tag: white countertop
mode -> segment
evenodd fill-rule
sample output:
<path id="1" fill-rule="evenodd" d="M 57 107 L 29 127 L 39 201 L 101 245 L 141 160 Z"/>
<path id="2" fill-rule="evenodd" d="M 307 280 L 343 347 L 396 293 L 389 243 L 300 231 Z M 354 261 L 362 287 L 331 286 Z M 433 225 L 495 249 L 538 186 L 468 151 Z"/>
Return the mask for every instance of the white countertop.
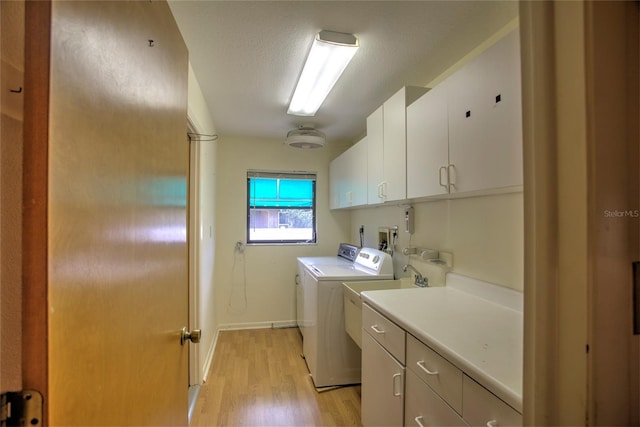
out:
<path id="1" fill-rule="evenodd" d="M 361 297 L 364 302 L 370 305 L 447 359 L 453 364 L 522 414 L 523 313 L 518 304 L 505 305 L 469 293 L 465 287 L 459 288 L 448 286 L 444 287 L 416 288 L 388 290 L 362 291 Z M 522 294 L 501 287 L 497 294 L 508 293 Z"/>

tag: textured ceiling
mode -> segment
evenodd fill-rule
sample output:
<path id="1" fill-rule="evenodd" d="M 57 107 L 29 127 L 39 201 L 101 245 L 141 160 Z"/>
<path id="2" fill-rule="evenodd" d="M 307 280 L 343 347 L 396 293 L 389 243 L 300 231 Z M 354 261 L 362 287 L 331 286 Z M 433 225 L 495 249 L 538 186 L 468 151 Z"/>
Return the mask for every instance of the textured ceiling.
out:
<path id="1" fill-rule="evenodd" d="M 366 117 L 401 87 L 407 85 L 425 85 L 475 47 L 517 16 L 517 1 L 238 1 L 192 1 L 176 0 L 169 3 L 189 50 L 191 62 L 219 134 L 283 139 L 287 131 L 307 122 L 326 133 L 328 142 L 352 142 L 366 131 Z M 305 118 L 287 115 L 288 105 L 314 36 L 322 29 L 356 34 L 359 39 L 361 47 L 315 117 Z"/>

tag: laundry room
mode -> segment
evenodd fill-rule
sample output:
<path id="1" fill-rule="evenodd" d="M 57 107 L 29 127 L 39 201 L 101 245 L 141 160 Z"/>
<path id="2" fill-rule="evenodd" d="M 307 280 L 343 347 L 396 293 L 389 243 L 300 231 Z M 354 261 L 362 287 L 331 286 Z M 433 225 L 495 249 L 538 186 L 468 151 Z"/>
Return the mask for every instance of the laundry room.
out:
<path id="1" fill-rule="evenodd" d="M 409 183 L 410 167 L 429 170 L 428 155 L 409 152 L 415 147 L 403 142 L 402 148 L 391 146 L 376 167 L 372 146 L 378 125 L 376 116 L 383 109 L 388 117 L 393 112 L 388 100 L 403 95 L 402 139 L 409 141 L 412 123 L 408 119 L 410 104 L 417 104 L 425 92 L 420 86 L 430 88 L 447 85 L 465 65 L 492 54 L 491 48 L 509 39 L 510 59 L 505 59 L 502 72 L 518 73 L 518 17 L 512 3 L 494 4 L 493 19 L 497 21 L 447 65 L 419 76 L 404 69 L 398 73 L 414 76 L 396 87 L 376 87 L 386 94 L 360 118 L 348 119 L 352 111 L 339 114 L 351 123 L 353 138 L 345 140 L 329 140 L 330 127 L 321 126 L 325 114 L 331 114 L 331 94 L 313 117 L 288 115 L 290 127 L 311 123 L 326 135 L 319 147 L 310 147 L 315 135 L 302 135 L 300 144 L 287 141 L 288 128 L 272 138 L 241 134 L 251 132 L 256 123 L 245 123 L 231 135 L 223 135 L 216 141 L 215 186 L 215 312 L 218 334 L 216 350 L 233 331 L 248 331 L 263 328 L 299 328 L 300 352 L 309 376 L 309 383 L 323 397 L 347 391 L 331 391 L 334 387 L 364 388 L 364 352 L 345 331 L 344 309 L 341 282 L 401 280 L 411 285 L 418 274 L 433 288 L 445 286 L 447 272 L 460 274 L 502 288 L 513 289 L 515 298 L 521 298 L 523 287 L 523 252 L 522 141 L 520 120 L 501 119 L 512 123 L 506 129 L 505 155 L 473 151 L 474 160 L 486 159 L 488 169 L 515 171 L 502 182 L 481 183 L 483 179 L 471 178 L 463 172 L 465 160 L 458 165 L 459 180 L 479 182 L 476 188 L 465 191 L 461 181 L 457 189 L 451 186 L 451 195 L 431 197 L 407 193 L 430 176 Z M 315 222 L 309 235 L 295 241 L 285 241 L 293 228 L 283 215 L 304 202 L 293 194 L 284 195 L 283 184 L 297 181 L 297 174 L 313 173 Z M 378 188 L 367 188 L 389 179 L 375 176 L 387 168 L 403 177 L 401 196 L 378 199 Z M 365 31 L 358 40 L 360 46 L 330 94 L 356 91 L 345 80 L 368 52 Z M 507 87 L 500 89 L 505 109 L 519 118 L 521 109 L 512 99 L 520 99 L 520 92 Z M 362 256 L 340 257 L 338 266 L 328 265 L 322 260 L 335 261 L 341 243 L 355 246 Z M 361 417 L 332 420 L 338 423 L 372 423 L 363 413 L 369 399 L 363 389 Z M 365 264 L 367 255 L 382 259 L 376 267 L 391 270 L 370 275 Z M 279 211 L 278 221 L 258 220 L 258 212 Z M 521 411 L 520 400 L 507 400 L 500 391 L 491 390 L 509 402 L 511 413 Z M 261 242 L 261 229 L 275 228 L 275 234 Z M 514 389 L 521 389 L 521 381 L 502 378 Z M 175 5 L 177 20 L 190 9 Z M 197 75 L 198 60 L 191 61 L 201 88 L 205 85 Z M 520 344 L 510 351 L 516 358 L 523 353 Z M 387 421 L 390 425 L 403 424 L 402 417 Z M 190 31 L 204 37 L 200 30 L 185 30 L 188 45 Z M 217 371 L 215 351 L 209 369 Z M 508 378 L 521 376 L 516 365 Z M 267 190 L 267 180 L 274 180 L 274 191 Z M 516 163 L 516 167 L 503 168 L 502 162 Z M 212 111 L 217 132 L 222 133 Z M 440 165 L 434 168 L 436 181 Z M 345 257 L 350 266 L 342 268 Z M 429 424 L 439 420 L 426 418 Z"/>
<path id="2" fill-rule="evenodd" d="M 25 25 L 2 26 L 3 87 L 11 90 L 3 102 L 3 154 L 8 135 L 24 144 L 19 181 L 9 192 L 3 179 L 2 218 L 21 218 L 12 235 L 3 222 L 3 241 L 22 245 L 20 292 L 4 284 L 15 270 L 2 263 L 3 293 L 22 298 L 22 304 L 3 302 L 2 358 L 19 364 L 2 363 L 3 400 L 24 401 L 33 425 L 386 425 L 552 425 L 637 424 L 640 420 L 639 322 L 633 323 L 640 287 L 631 287 L 638 257 L 638 132 L 639 9 L 634 2 L 424 1 L 57 1 L 22 2 L 2 2 L 2 14 Z M 7 40 L 23 42 L 24 58 L 7 48 Z M 11 342 L 7 324 L 24 332 Z M 17 117 L 19 133 L 5 134 L 7 128 Z"/>

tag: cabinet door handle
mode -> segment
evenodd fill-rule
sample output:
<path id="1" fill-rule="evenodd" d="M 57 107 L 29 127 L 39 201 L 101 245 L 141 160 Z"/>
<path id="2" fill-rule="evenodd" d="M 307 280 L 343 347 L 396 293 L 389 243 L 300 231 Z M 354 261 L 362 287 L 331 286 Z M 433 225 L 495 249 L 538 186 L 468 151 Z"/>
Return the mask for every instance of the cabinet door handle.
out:
<path id="1" fill-rule="evenodd" d="M 447 175 L 448 183 L 449 187 L 453 187 L 455 188 L 456 184 L 456 172 L 455 165 L 451 164 L 447 166 Z M 450 188 L 449 189 L 450 192 Z"/>
<path id="2" fill-rule="evenodd" d="M 352 192 L 350 191 L 349 190 L 346 194 L 346 199 L 347 203 L 352 203 Z"/>
<path id="3" fill-rule="evenodd" d="M 387 195 L 386 187 L 387 183 L 385 182 L 383 182 L 378 185 L 378 197 L 383 200 L 386 199 Z"/>
<path id="4" fill-rule="evenodd" d="M 492 421 L 488 421 L 486 424 L 487 427 L 498 427 L 498 425 L 499 425 L 497 420 L 490 420 Z"/>
<path id="5" fill-rule="evenodd" d="M 448 183 L 443 183 L 443 173 L 441 172 L 445 171 L 445 177 L 446 175 L 448 180 L 447 171 L 446 172 L 447 167 L 445 166 L 443 166 L 439 168 L 439 185 L 443 187 L 448 191 Z"/>
<path id="6" fill-rule="evenodd" d="M 418 416 L 414 418 L 415 421 L 419 427 L 424 427 L 424 426 L 421 421 L 423 418 L 423 416 Z"/>
<path id="7" fill-rule="evenodd" d="M 393 395 L 396 396 L 401 396 L 402 392 L 401 388 L 402 384 L 401 379 L 402 381 L 402 375 L 401 373 L 397 373 L 393 375 Z M 398 379 L 401 381 L 396 381 L 396 379 Z M 398 387 L 395 385 L 399 384 L 399 386 Z M 400 391 L 395 391 L 398 390 Z"/>
<path id="8" fill-rule="evenodd" d="M 371 329 L 378 334 L 384 334 L 385 332 L 384 330 L 379 328 L 378 325 L 373 325 L 372 324 Z"/>
<path id="9" fill-rule="evenodd" d="M 419 361 L 415 363 L 417 364 L 417 366 L 423 370 L 426 374 L 431 375 L 438 375 L 438 371 L 430 371 L 427 367 L 426 369 L 425 362 L 423 361 Z"/>

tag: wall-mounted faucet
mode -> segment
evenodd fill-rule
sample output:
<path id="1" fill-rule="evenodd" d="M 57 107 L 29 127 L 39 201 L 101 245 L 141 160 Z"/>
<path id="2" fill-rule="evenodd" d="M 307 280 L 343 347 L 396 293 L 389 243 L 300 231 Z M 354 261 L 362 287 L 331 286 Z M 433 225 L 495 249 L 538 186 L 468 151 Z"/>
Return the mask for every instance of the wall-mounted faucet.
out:
<path id="1" fill-rule="evenodd" d="M 408 268 L 409 269 L 413 271 L 416 275 L 415 280 L 415 285 L 421 287 L 427 287 L 428 285 L 428 278 L 423 277 L 419 271 L 414 267 L 408 264 L 403 266 L 403 272 L 406 272 Z"/>

